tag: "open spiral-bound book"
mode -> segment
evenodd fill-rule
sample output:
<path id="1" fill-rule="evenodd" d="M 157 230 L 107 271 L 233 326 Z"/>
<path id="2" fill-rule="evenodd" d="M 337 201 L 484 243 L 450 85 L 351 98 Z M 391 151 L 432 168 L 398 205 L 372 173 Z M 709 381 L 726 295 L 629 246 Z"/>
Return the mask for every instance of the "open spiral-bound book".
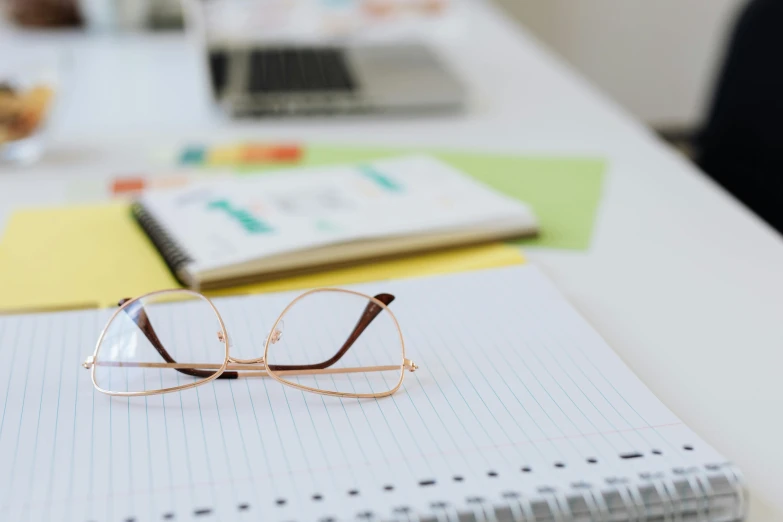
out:
<path id="1" fill-rule="evenodd" d="M 399 319 L 409 355 L 421 366 L 394 396 L 375 400 L 341 399 L 310 394 L 263 379 L 218 380 L 181 393 L 127 399 L 98 394 L 81 366 L 111 310 L 0 317 L 0 520 L 137 521 L 155 520 L 376 521 L 571 521 L 682 520 L 737 521 L 745 518 L 745 498 L 739 472 L 663 405 L 534 267 L 520 266 L 429 278 L 379 282 L 355 287 L 367 293 L 393 292 L 397 298 L 391 306 Z M 296 294 L 287 293 L 214 300 L 232 333 L 238 356 L 251 358 L 280 309 Z"/>
<path id="2" fill-rule="evenodd" d="M 184 286 L 205 290 L 293 275 L 419 252 L 535 235 L 539 229 L 537 219 L 528 205 L 479 182 L 435 157 L 414 155 L 379 160 L 367 163 L 322 167 L 308 167 L 263 175 L 208 181 L 184 187 L 147 191 L 133 206 L 133 214 L 174 274 Z"/>

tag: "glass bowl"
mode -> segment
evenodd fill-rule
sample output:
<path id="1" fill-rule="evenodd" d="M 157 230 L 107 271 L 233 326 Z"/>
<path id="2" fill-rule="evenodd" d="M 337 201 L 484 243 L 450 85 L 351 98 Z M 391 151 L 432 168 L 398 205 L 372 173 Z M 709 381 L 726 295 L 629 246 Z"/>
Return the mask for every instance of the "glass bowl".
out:
<path id="1" fill-rule="evenodd" d="M 14 60 L 4 60 L 0 68 L 0 162 L 15 163 L 30 163 L 36 161 L 43 152 L 44 138 L 44 131 L 53 107 L 58 88 L 58 73 L 56 63 L 42 63 L 40 59 L 20 53 Z"/>

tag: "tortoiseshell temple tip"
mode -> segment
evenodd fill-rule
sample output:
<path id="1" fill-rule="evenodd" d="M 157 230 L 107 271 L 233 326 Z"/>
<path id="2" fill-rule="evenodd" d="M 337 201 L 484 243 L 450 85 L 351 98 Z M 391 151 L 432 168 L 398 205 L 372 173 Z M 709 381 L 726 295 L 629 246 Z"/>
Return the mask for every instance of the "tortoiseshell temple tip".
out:
<path id="1" fill-rule="evenodd" d="M 377 300 L 382 302 L 383 303 L 388 306 L 395 298 L 395 296 L 391 294 L 383 293 L 374 296 Z"/>
<path id="2" fill-rule="evenodd" d="M 126 303 L 132 299 L 127 297 L 119 300 L 117 306 L 122 306 Z"/>

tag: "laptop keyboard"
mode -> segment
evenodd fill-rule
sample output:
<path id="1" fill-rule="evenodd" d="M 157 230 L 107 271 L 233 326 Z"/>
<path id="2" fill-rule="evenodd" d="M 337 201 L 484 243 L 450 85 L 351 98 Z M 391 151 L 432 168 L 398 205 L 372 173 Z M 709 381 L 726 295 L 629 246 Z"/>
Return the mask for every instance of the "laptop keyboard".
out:
<path id="1" fill-rule="evenodd" d="M 332 91 L 351 91 L 356 88 L 356 84 L 348 68 L 342 50 L 327 48 L 298 48 L 296 49 L 261 49 L 251 51 L 249 59 L 249 78 L 248 89 L 253 93 Z"/>

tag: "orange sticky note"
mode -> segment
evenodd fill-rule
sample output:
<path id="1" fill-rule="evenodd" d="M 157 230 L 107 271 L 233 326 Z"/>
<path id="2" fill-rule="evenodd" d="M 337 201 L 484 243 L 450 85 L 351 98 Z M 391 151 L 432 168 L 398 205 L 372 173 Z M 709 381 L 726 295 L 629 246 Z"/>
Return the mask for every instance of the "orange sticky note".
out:
<path id="1" fill-rule="evenodd" d="M 301 160 L 302 156 L 302 148 L 296 145 L 271 145 L 249 144 L 244 147 L 242 151 L 241 158 L 242 163 L 247 164 L 273 163 L 280 162 L 297 162 Z"/>
<path id="2" fill-rule="evenodd" d="M 113 181 L 111 189 L 112 194 L 116 196 L 129 194 L 130 193 L 137 193 L 144 190 L 146 183 L 144 179 L 140 177 L 128 177 L 126 178 L 117 178 Z"/>

